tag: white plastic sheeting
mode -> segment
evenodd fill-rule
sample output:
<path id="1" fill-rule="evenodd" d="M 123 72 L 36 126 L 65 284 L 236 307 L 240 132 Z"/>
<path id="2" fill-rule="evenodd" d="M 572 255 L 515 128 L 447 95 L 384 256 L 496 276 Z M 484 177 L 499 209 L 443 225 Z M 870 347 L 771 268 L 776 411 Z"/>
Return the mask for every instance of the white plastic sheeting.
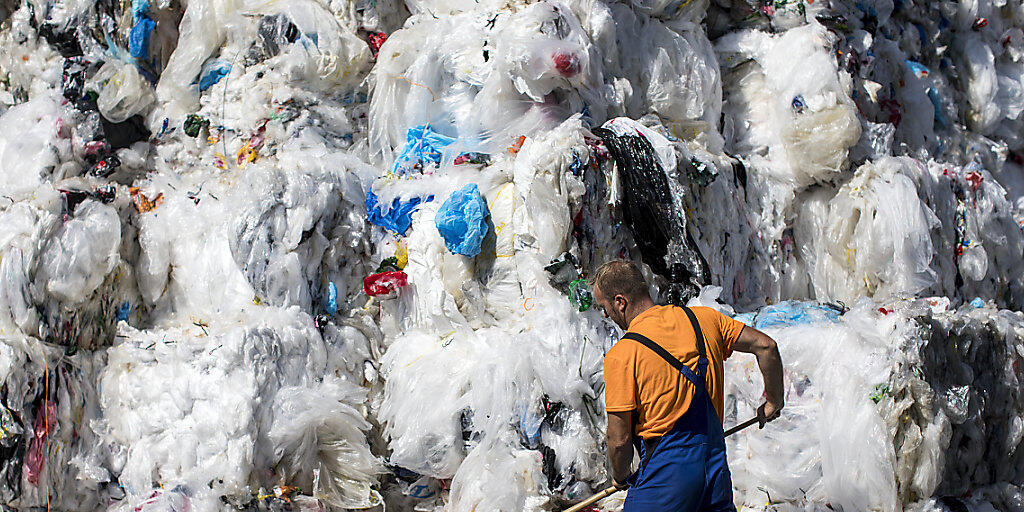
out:
<path id="1" fill-rule="evenodd" d="M 381 1 L 166 0 L 101 2 L 36 0 L 0 8 L 0 376 L 0 498 L 12 509 L 175 511 L 179 510 L 555 510 L 606 485 L 602 361 L 617 332 L 591 308 L 578 280 L 612 257 L 644 262 L 655 294 L 718 308 L 777 337 L 786 367 L 787 407 L 779 421 L 729 439 L 736 505 L 747 510 L 1022 510 L 1024 405 L 1020 390 L 1024 293 L 1023 9 L 1014 2 L 749 2 L 737 0 Z M 480 196 L 462 211 L 483 234 L 474 257 L 452 253 L 438 226 L 449 195 L 474 184 Z M 726 426 L 752 415 L 762 396 L 754 360 L 738 355 L 728 362 Z M 671 226 L 665 263 L 641 252 Z M 602 503 L 605 510 L 621 508 L 621 493 Z"/>

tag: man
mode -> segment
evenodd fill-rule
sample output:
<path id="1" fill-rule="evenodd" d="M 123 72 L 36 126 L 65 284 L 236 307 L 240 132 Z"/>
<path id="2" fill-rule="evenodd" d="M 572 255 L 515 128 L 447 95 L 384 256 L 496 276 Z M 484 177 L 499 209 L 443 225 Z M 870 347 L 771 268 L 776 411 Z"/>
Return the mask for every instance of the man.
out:
<path id="1" fill-rule="evenodd" d="M 769 336 L 706 307 L 656 306 L 650 296 L 646 281 L 635 264 L 621 259 L 602 264 L 592 280 L 595 301 L 612 320 L 628 333 L 605 355 L 605 390 L 608 419 L 607 442 L 615 487 L 629 488 L 623 512 L 658 511 L 733 511 L 731 477 L 727 464 L 722 424 L 724 378 L 723 361 L 734 351 L 754 354 L 764 378 L 766 401 L 757 411 L 760 427 L 778 417 L 784 404 L 781 359 L 775 342 Z M 634 445 L 641 459 L 637 472 L 630 476 Z"/>

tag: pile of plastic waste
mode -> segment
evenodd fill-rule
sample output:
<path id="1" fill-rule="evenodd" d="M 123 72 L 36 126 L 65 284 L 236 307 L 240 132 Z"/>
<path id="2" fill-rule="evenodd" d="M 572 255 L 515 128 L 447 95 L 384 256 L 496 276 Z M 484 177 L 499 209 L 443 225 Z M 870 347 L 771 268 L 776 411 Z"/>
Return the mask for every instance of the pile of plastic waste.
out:
<path id="1" fill-rule="evenodd" d="M 780 420 L 728 439 L 736 503 L 743 510 L 987 511 L 1024 509 L 1024 144 L 1024 6 L 1008 1 L 615 0 L 28 0 L 0 3 L 0 501 L 7 508 L 161 512 L 191 510 L 347 510 L 488 511 L 557 510 L 606 487 L 602 359 L 620 332 L 596 310 L 586 280 L 602 262 L 621 257 L 641 263 L 658 301 L 714 307 L 777 338 L 786 369 L 786 408 Z M 752 416 L 764 389 L 752 357 L 727 360 L 726 427 Z M 621 492 L 600 503 L 599 510 L 621 509 Z"/>

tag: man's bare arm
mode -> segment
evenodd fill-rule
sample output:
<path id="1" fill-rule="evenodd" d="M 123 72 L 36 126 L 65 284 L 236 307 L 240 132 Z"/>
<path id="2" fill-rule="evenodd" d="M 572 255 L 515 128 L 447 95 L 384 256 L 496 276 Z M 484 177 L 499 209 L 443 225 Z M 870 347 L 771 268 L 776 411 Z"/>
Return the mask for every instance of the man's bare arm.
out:
<path id="1" fill-rule="evenodd" d="M 612 475 L 615 486 L 621 489 L 626 487 L 626 481 L 630 474 L 633 456 L 633 447 L 631 443 L 632 433 L 632 420 L 633 410 L 623 412 L 608 412 L 607 442 L 609 459 L 612 467 Z"/>
<path id="2" fill-rule="evenodd" d="M 758 410 L 759 425 L 763 428 L 766 423 L 775 419 L 779 416 L 784 404 L 783 372 L 781 358 L 776 342 L 772 338 L 760 331 L 746 325 L 732 346 L 733 350 L 753 354 L 756 358 L 764 380 L 766 402 Z"/>

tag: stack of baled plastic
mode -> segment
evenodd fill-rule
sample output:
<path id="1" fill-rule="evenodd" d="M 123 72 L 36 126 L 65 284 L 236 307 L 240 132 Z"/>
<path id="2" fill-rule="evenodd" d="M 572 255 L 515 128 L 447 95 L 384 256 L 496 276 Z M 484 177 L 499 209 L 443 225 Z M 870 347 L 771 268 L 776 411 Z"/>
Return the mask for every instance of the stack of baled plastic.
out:
<path id="1" fill-rule="evenodd" d="M 288 504 L 303 510 L 366 508 L 381 503 L 376 485 L 384 465 L 370 450 L 365 404 L 373 381 L 377 331 L 358 307 L 369 244 L 361 208 L 367 165 L 347 151 L 366 102 L 357 87 L 369 68 L 370 50 L 351 25 L 383 23 L 373 11 L 356 12 L 309 1 L 280 6 L 240 2 L 162 2 L 25 4 L 10 16 L 4 35 L 12 106 L 0 119 L 15 136 L 3 139 L 2 334 L 6 355 L 3 427 L 5 504 L 15 508 L 51 507 L 66 510 L 278 509 Z"/>
<path id="2" fill-rule="evenodd" d="M 1024 306 L 1024 10 L 1019 2 L 656 0 L 337 0 L 31 1 L 0 7 L 0 463 L 0 495 L 4 508 L 159 512 L 189 510 L 556 510 L 608 485 L 604 438 L 602 357 L 620 333 L 595 310 L 584 279 L 609 258 L 640 262 L 658 300 L 715 307 L 776 337 L 786 366 L 786 410 L 764 430 L 747 430 L 728 440 L 736 503 L 743 510 L 1024 511 L 1023 401 Z M 739 353 L 727 362 L 726 427 L 751 416 L 763 397 L 755 360 Z M 622 508 L 621 492 L 601 504 L 605 511 Z"/>

